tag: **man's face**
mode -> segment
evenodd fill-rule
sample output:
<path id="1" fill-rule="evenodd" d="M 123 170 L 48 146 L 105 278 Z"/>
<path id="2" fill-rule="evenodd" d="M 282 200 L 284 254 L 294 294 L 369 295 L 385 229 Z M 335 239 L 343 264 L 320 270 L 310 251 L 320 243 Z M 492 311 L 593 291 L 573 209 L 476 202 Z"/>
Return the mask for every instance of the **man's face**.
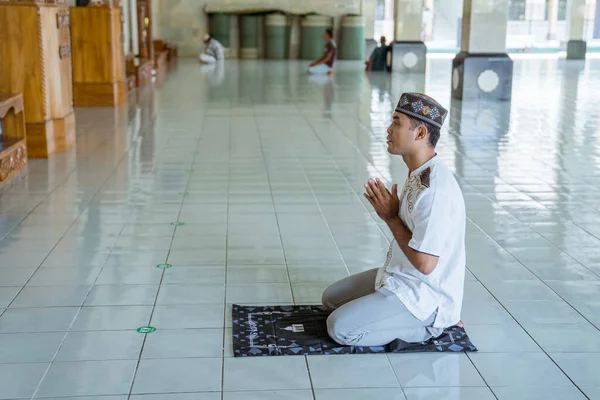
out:
<path id="1" fill-rule="evenodd" d="M 396 155 L 401 155 L 410 154 L 418 142 L 415 140 L 417 139 L 418 129 L 411 129 L 411 121 L 406 115 L 398 112 L 394 112 L 391 125 L 387 129 L 388 136 L 387 134 L 388 153 Z"/>
<path id="2" fill-rule="evenodd" d="M 330 38 L 329 34 L 325 31 L 322 36 L 323 40 L 327 42 L 329 42 L 331 38 Z"/>

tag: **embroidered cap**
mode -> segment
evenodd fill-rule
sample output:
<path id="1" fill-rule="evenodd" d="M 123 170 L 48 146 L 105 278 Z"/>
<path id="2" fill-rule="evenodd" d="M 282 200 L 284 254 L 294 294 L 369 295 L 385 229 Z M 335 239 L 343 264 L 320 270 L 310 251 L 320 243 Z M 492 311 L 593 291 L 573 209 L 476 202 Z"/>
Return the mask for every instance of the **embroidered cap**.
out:
<path id="1" fill-rule="evenodd" d="M 395 110 L 396 111 L 407 115 L 418 120 L 431 124 L 439 128 L 441 128 L 447 115 L 447 110 L 431 97 L 420 93 L 403 93 Z"/>

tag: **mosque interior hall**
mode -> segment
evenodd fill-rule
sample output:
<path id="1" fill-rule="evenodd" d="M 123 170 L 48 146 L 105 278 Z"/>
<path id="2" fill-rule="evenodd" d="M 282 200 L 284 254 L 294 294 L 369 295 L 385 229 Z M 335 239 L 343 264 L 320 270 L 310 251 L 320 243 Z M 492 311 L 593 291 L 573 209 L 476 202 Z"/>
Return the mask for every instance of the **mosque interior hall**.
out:
<path id="1" fill-rule="evenodd" d="M 48 399 L 65 400 L 600 400 L 600 0 L 0 0 L 0 400 Z"/>

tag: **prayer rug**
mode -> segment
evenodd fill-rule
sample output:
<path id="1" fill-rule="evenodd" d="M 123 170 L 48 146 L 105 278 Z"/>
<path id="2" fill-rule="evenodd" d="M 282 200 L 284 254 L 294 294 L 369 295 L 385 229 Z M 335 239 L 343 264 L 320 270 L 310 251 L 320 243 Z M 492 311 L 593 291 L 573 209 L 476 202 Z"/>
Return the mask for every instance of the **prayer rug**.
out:
<path id="1" fill-rule="evenodd" d="M 476 347 L 472 344 L 464 329 L 456 326 L 445 329 L 442 335 L 435 339 L 420 343 L 407 343 L 398 339 L 387 345 L 367 347 L 361 346 L 342 346 L 331 339 L 327 333 L 326 320 L 330 313 L 322 306 L 242 306 L 234 304 L 232 311 L 234 357 L 300 355 L 370 354 L 377 353 L 432 352 L 456 352 L 477 351 Z"/>

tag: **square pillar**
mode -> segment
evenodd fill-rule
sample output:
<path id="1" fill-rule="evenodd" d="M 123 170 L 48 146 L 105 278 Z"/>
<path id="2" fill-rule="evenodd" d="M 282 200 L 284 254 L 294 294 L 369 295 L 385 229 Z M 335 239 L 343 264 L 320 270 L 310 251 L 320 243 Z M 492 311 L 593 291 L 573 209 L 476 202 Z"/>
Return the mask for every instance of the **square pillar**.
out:
<path id="1" fill-rule="evenodd" d="M 556 40 L 556 30 L 558 19 L 559 4 L 559 0 L 549 0 L 548 5 L 548 27 L 547 40 Z"/>
<path id="2" fill-rule="evenodd" d="M 492 3 L 486 0 L 464 0 L 463 9 L 461 44 L 461 51 L 453 61 L 452 86 L 452 97 L 458 100 L 479 99 L 502 100 L 511 100 L 513 63 L 506 51 L 506 40 L 508 16 L 508 0 L 500 0 Z"/>
<path id="3" fill-rule="evenodd" d="M 365 41 L 365 53 L 367 59 L 373 50 L 377 47 L 378 39 L 374 37 L 374 33 L 376 13 L 376 0 L 361 0 L 361 14 L 364 18 L 365 24 L 364 23 Z"/>
<path id="4" fill-rule="evenodd" d="M 427 49 L 421 37 L 422 33 L 423 7 L 423 0 L 396 0 L 395 5 L 395 22 L 394 26 L 395 34 L 395 40 L 392 46 L 392 72 L 411 72 L 424 73 L 426 66 L 426 55 Z"/>
<path id="5" fill-rule="evenodd" d="M 568 32 L 567 55 L 567 59 L 580 60 L 585 59 L 586 55 L 587 45 L 584 39 L 585 9 L 585 0 L 569 0 L 567 7 Z"/>
<path id="6" fill-rule="evenodd" d="M 61 2 L 55 1 L 36 2 L 30 1 L 5 0 L 0 2 L 0 93 L 22 93 L 25 113 L 27 153 L 30 158 L 47 158 L 56 152 L 65 152 L 75 146 L 75 116 L 73 111 L 70 24 L 69 8 Z"/>

